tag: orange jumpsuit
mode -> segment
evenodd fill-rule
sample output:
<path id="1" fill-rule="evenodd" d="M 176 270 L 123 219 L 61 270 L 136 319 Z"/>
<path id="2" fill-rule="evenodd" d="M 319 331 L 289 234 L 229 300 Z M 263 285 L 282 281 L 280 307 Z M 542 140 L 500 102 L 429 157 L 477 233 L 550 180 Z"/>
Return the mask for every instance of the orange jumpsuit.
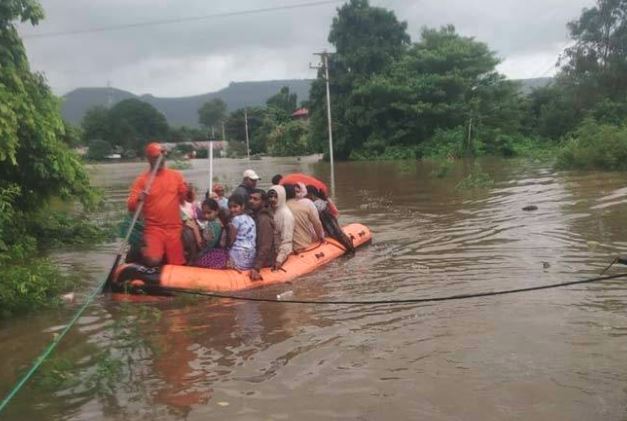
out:
<path id="1" fill-rule="evenodd" d="M 164 255 L 168 264 L 181 265 L 185 264 L 184 252 L 181 239 L 182 223 L 180 212 L 180 204 L 185 197 L 187 189 L 183 176 L 177 171 L 163 168 L 158 170 L 144 203 L 142 211 L 144 218 L 144 238 L 145 246 L 142 251 L 145 257 L 155 260 L 162 260 Z M 135 179 L 127 203 L 129 211 L 135 211 L 150 176 L 150 171 L 146 171 Z"/>

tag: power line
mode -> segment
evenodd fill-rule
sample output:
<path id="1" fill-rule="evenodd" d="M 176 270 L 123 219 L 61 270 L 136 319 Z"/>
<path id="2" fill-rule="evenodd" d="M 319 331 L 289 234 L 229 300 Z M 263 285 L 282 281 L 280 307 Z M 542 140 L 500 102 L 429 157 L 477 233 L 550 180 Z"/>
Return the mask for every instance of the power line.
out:
<path id="1" fill-rule="evenodd" d="M 258 14 L 279 11 L 313 7 L 331 4 L 343 3 L 346 0 L 325 0 L 319 1 L 289 5 L 245 10 L 230 12 L 218 13 L 200 16 L 192 17 L 168 19 L 122 24 L 96 28 L 53 32 L 47 32 L 36 34 L 27 34 L 22 36 L 22 38 L 48 38 L 66 36 L 71 35 L 96 33 L 122 30 L 143 27 L 163 25 L 176 24 L 180 23 L 241 16 Z"/>
<path id="2" fill-rule="evenodd" d="M 220 299 L 228 299 L 240 301 L 247 301 L 273 303 L 288 304 L 331 305 L 375 305 L 386 304 L 390 305 L 407 304 L 419 304 L 435 302 L 453 301 L 467 299 L 505 295 L 557 288 L 575 285 L 586 284 L 627 277 L 627 272 L 614 275 L 597 277 L 567 282 L 506 290 L 482 292 L 435 297 L 398 299 L 368 300 L 337 300 L 333 301 L 319 300 L 291 300 L 271 299 L 224 294 L 176 288 L 162 288 L 163 291 L 169 291 L 174 292 Z"/>

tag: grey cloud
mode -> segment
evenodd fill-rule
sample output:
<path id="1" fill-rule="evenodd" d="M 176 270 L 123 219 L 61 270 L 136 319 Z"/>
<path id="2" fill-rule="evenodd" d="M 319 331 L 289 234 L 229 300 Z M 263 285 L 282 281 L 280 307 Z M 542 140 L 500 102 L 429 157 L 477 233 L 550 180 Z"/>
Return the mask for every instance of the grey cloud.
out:
<path id="1" fill-rule="evenodd" d="M 315 58 L 310 53 L 328 47 L 326 40 L 336 5 L 324 6 L 175 24 L 133 28 L 124 30 L 46 38 L 29 38 L 25 40 L 33 68 L 46 74 L 55 92 L 62 93 L 80 86 L 103 86 L 109 79 L 114 86 L 140 93 L 146 92 L 171 96 L 196 94 L 221 88 L 233 80 L 252 80 L 309 77 L 315 75 L 306 65 Z M 421 27 L 454 24 L 460 33 L 485 42 L 505 60 L 501 69 L 512 76 L 531 75 L 558 53 L 567 39 L 566 22 L 577 17 L 584 6 L 593 6 L 594 0 L 371 0 L 372 4 L 393 9 L 399 19 L 407 21 L 412 39 L 418 39 Z M 120 24 L 203 15 L 300 3 L 305 0 L 242 0 L 235 2 L 220 0 L 94 0 L 78 2 L 74 0 L 42 0 L 48 18 L 36 29 L 20 26 L 23 35 L 111 26 Z"/>

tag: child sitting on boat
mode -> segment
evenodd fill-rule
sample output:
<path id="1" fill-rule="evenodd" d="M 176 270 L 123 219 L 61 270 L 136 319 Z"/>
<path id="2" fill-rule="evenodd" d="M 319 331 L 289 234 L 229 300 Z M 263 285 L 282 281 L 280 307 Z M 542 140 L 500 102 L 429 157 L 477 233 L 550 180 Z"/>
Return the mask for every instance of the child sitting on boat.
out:
<path id="1" fill-rule="evenodd" d="M 245 206 L 243 198 L 238 195 L 232 195 L 229 200 L 230 221 L 222 221 L 226 237 L 225 244 L 221 244 L 216 240 L 218 220 L 221 214 L 218 202 L 210 198 L 203 203 L 203 216 L 212 224 L 202 231 L 213 238 L 212 244 L 213 248 L 206 249 L 194 265 L 206 268 L 218 269 L 233 268 L 239 270 L 247 270 L 253 268 L 256 252 L 256 228 L 254 220 L 245 212 Z M 219 247 L 225 245 L 227 249 Z"/>
<path id="2" fill-rule="evenodd" d="M 220 207 L 218 201 L 211 199 L 206 199 L 202 205 L 201 217 L 197 221 L 201 229 L 203 244 L 203 248 L 198 258 L 193 262 L 193 266 L 197 266 L 207 268 L 225 268 L 228 260 L 228 251 L 224 248 L 226 241 L 224 228 L 227 224 L 225 212 Z"/>
<path id="3" fill-rule="evenodd" d="M 227 229 L 227 245 L 229 248 L 229 266 L 238 270 L 247 270 L 253 268 L 256 252 L 256 228 L 254 220 L 246 212 L 246 204 L 244 199 L 241 195 L 233 194 L 229 199 L 229 208 L 231 219 Z"/>

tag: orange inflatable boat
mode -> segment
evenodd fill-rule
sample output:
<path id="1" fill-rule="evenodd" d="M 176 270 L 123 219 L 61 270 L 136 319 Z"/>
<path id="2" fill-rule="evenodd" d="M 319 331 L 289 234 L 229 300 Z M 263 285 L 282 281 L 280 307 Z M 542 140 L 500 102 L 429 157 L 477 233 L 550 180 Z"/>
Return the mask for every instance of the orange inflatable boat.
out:
<path id="1" fill-rule="evenodd" d="M 214 292 L 228 292 L 239 291 L 263 286 L 291 281 L 298 277 L 309 273 L 326 264 L 344 254 L 344 248 L 334 239 L 329 238 L 326 243 L 317 245 L 297 255 L 291 255 L 284 264 L 282 269 L 278 271 L 273 271 L 269 268 L 265 268 L 260 271 L 263 280 L 251 281 L 247 271 L 242 272 L 232 269 L 210 269 L 187 266 L 166 265 L 161 268 L 149 268 L 136 264 L 126 264 L 119 267 L 113 283 L 113 290 L 117 292 L 139 292 L 151 294 L 163 294 L 169 291 L 182 290 L 190 290 Z M 349 224 L 342 229 L 351 238 L 356 248 L 369 242 L 372 236 L 370 231 L 366 226 L 359 224 Z"/>

